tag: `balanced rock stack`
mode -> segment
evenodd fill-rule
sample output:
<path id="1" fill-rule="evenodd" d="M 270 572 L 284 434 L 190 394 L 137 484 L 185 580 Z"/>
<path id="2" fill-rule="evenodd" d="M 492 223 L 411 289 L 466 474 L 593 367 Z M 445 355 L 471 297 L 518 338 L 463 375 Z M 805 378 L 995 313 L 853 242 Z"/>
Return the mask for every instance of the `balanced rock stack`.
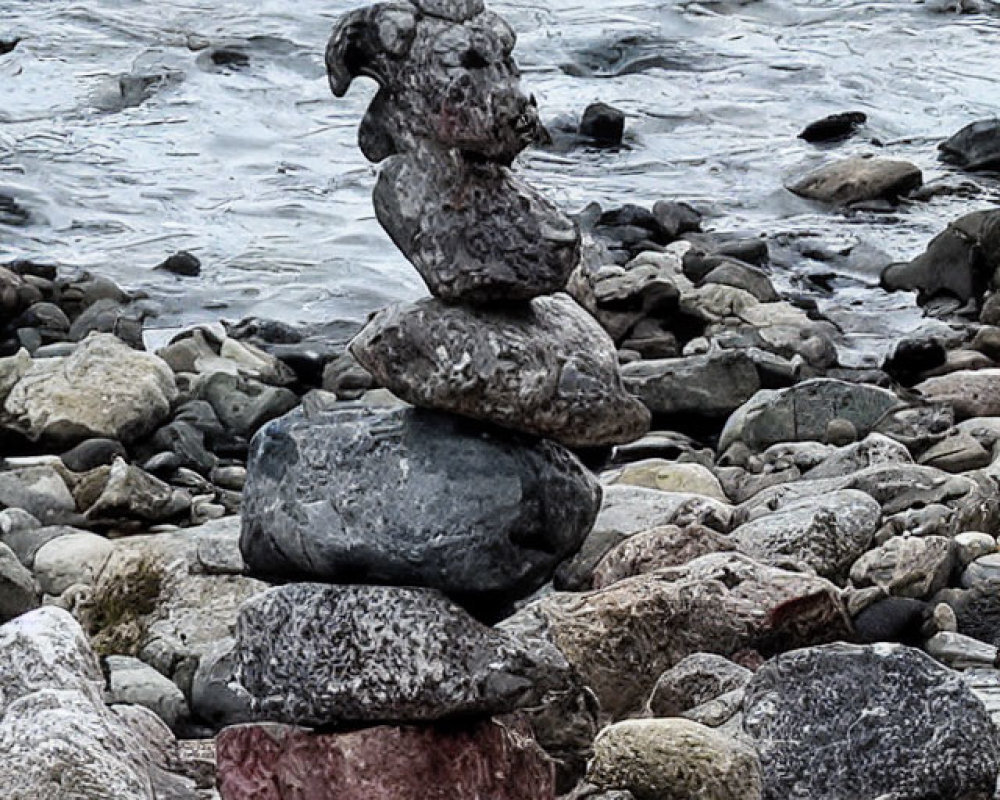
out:
<path id="1" fill-rule="evenodd" d="M 357 360 L 407 405 L 305 402 L 301 408 L 265 426 L 252 441 L 240 547 L 253 574 L 284 584 L 252 599 L 240 610 L 236 672 L 263 722 L 229 727 L 217 739 L 220 787 L 224 800 L 302 798 L 541 800 L 554 797 L 553 768 L 517 711 L 572 683 L 571 669 L 559 651 L 526 643 L 488 625 L 547 582 L 558 564 L 576 551 L 591 529 L 601 501 L 600 486 L 569 448 L 607 447 L 640 437 L 649 426 L 648 410 L 623 390 L 613 343 L 594 320 L 561 291 L 580 254 L 576 224 L 509 171 L 509 164 L 539 133 L 535 104 L 521 93 L 513 59 L 514 32 L 478 0 L 418 0 L 379 4 L 349 13 L 337 23 L 325 55 L 333 94 L 342 96 L 356 76 L 374 77 L 380 88 L 360 127 L 360 148 L 371 161 L 385 161 L 374 195 L 377 218 L 427 282 L 433 298 L 378 313 L 350 346 Z"/>

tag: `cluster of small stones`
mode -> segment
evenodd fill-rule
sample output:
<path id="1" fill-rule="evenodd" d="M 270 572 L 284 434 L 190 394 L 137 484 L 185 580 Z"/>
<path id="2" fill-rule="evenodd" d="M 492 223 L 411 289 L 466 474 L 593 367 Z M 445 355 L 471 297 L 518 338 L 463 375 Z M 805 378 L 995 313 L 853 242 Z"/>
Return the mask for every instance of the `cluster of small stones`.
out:
<path id="1" fill-rule="evenodd" d="M 551 579 L 558 563 L 576 552 L 593 527 L 601 499 L 600 487 L 570 448 L 605 448 L 640 438 L 650 425 L 648 409 L 623 389 L 614 343 L 588 313 L 562 292 L 580 257 L 579 227 L 508 169 L 513 160 L 539 133 L 536 105 L 520 91 L 512 28 L 476 0 L 416 0 L 375 5 L 349 13 L 337 23 L 325 55 L 331 88 L 340 97 L 358 75 L 373 78 L 381 86 L 360 127 L 360 148 L 371 161 L 384 162 L 373 197 L 378 219 L 423 278 L 433 298 L 376 314 L 349 348 L 360 364 L 405 403 L 388 408 L 305 408 L 263 427 L 250 446 L 241 549 L 251 574 L 284 584 L 243 605 L 237 628 L 237 676 L 261 721 L 227 728 L 218 735 L 219 786 L 224 800 L 292 797 L 284 789 L 305 780 L 311 798 L 552 798 L 556 771 L 519 712 L 574 684 L 575 675 L 557 648 L 529 649 L 518 636 L 488 626 Z M 441 507 L 436 515 L 413 512 L 414 497 Z M 302 726 L 330 731 L 350 725 L 351 733 L 308 733 Z M 364 766 L 377 755 L 378 778 Z"/>

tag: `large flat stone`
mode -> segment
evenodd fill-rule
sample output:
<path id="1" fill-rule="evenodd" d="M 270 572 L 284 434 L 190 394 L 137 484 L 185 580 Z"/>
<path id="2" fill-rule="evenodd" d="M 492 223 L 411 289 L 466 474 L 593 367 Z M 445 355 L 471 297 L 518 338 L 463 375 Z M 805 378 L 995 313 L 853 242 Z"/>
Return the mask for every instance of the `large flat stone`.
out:
<path id="1" fill-rule="evenodd" d="M 447 305 L 432 298 L 404 307 L 394 306 L 377 313 L 350 345 L 353 354 L 386 388 L 414 405 L 459 414 L 579 447 L 612 445 L 638 439 L 649 429 L 650 412 L 623 388 L 613 343 L 594 319 L 565 294 L 537 298 L 528 305 L 478 309 Z"/>
<path id="2" fill-rule="evenodd" d="M 266 426 L 253 441 L 244 496 L 241 549 L 252 573 L 287 580 L 316 580 L 334 583 L 379 583 L 437 588 L 487 617 L 538 588 L 550 578 L 558 563 L 576 551 L 592 526 L 601 497 L 601 487 L 572 453 L 555 443 L 496 432 L 456 417 L 411 409 L 356 408 L 312 414 L 302 409 Z"/>

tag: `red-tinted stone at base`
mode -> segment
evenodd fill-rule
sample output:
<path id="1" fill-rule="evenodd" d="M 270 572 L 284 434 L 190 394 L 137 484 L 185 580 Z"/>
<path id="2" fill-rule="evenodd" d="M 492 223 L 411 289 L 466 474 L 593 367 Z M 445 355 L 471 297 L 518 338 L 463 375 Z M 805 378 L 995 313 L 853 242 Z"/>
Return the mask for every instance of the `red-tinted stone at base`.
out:
<path id="1" fill-rule="evenodd" d="M 226 728 L 217 735 L 217 778 L 222 800 L 555 800 L 553 765 L 526 728 L 489 720 L 452 726 L 382 726 L 345 733 L 317 734 L 307 729 L 274 723 L 245 724 Z"/>

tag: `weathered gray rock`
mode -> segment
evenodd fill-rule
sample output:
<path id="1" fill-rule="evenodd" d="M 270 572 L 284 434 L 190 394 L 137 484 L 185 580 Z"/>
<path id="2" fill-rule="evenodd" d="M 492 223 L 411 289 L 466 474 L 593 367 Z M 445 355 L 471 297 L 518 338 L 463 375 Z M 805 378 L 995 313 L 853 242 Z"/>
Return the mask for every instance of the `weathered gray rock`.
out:
<path id="1" fill-rule="evenodd" d="M 677 717 L 692 709 L 734 690 L 742 689 L 754 674 L 750 670 L 733 662 L 722 656 L 711 653 L 694 653 L 679 662 L 660 676 L 646 704 L 646 710 L 652 717 Z"/>
<path id="2" fill-rule="evenodd" d="M 851 567 L 850 576 L 855 586 L 881 586 L 892 595 L 916 598 L 927 598 L 947 585 L 955 564 L 954 547 L 950 539 L 938 536 L 918 537 L 893 537 L 880 546 L 862 555 Z"/>
<path id="3" fill-rule="evenodd" d="M 964 127 L 947 140 L 939 145 L 940 157 L 944 160 L 969 171 L 1000 170 L 1000 120 L 994 118 L 975 121 Z"/>
<path id="4" fill-rule="evenodd" d="M 847 636 L 847 619 L 836 586 L 819 577 L 768 567 L 740 554 L 721 553 L 702 556 L 681 567 L 664 569 L 618 582 L 602 590 L 584 594 L 556 593 L 538 600 L 515 615 L 543 618 L 550 637 L 597 696 L 606 717 L 618 718 L 640 711 L 660 674 L 694 652 L 708 652 L 729 655 L 750 647 L 766 652 L 807 642 L 826 641 Z"/>
<path id="5" fill-rule="evenodd" d="M 155 429 L 166 417 L 177 394 L 173 373 L 165 362 L 155 356 L 133 350 L 111 334 L 92 334 L 78 346 L 72 355 L 62 359 L 41 359 L 33 362 L 30 370 L 14 385 L 6 399 L 0 416 L 9 425 L 21 431 L 32 440 L 44 439 L 62 447 L 69 447 L 87 438 L 105 437 L 128 443 Z"/>
<path id="6" fill-rule="evenodd" d="M 332 92 L 342 98 L 356 76 L 372 77 L 381 87 L 360 126 L 359 143 L 365 156 L 375 162 L 394 154 L 412 152 L 428 141 L 481 156 L 488 160 L 507 164 L 534 139 L 538 126 L 537 108 L 520 90 L 519 73 L 511 57 L 516 38 L 512 29 L 496 14 L 483 10 L 482 3 L 421 0 L 417 5 L 429 13 L 424 16 L 407 3 L 377 4 L 342 15 L 335 27 L 326 50 L 326 64 Z"/>
<path id="7" fill-rule="evenodd" d="M 193 784 L 164 770 L 165 763 L 151 741 L 108 711 L 102 700 L 103 678 L 97 661 L 81 628 L 66 611 L 47 606 L 24 615 L 0 627 L 0 647 L 6 656 L 0 662 L 0 730 L 0 783 L 8 800 L 105 800 L 112 797 L 124 800 L 196 800 Z"/>
<path id="8" fill-rule="evenodd" d="M 1000 368 L 971 371 L 960 371 L 929 379 L 914 387 L 932 402 L 949 404 L 954 410 L 956 418 L 962 420 L 978 417 L 991 417 L 1000 416 Z"/>
<path id="9" fill-rule="evenodd" d="M 923 182 L 921 170 L 909 162 L 876 158 L 852 157 L 831 163 L 812 172 L 787 188 L 794 193 L 806 198 L 839 205 L 846 205 L 880 199 L 894 200 L 921 186 Z"/>
<path id="10" fill-rule="evenodd" d="M 908 464 L 914 462 L 906 446 L 880 433 L 871 433 L 860 441 L 837 449 L 817 464 L 804 471 L 803 477 L 812 480 L 846 476 L 869 467 L 890 464 Z"/>
<path id="11" fill-rule="evenodd" d="M 539 664 L 518 640 L 508 634 L 481 625 L 434 590 L 391 587 L 294 584 L 270 590 L 247 602 L 241 609 L 237 629 L 238 680 L 255 700 L 255 705 L 268 719 L 317 727 L 337 722 L 428 721 L 464 716 L 504 713 L 536 702 L 550 686 L 564 683 L 570 667 L 563 664 L 562 674 L 552 674 L 551 663 Z"/>
<path id="12" fill-rule="evenodd" d="M 880 284 L 889 291 L 904 290 L 917 290 L 919 299 L 923 302 L 942 294 L 958 298 L 962 302 L 978 299 L 989 286 L 1000 263 L 1000 211 L 989 209 L 968 214 L 950 223 L 946 230 L 932 240 L 924 253 L 910 262 L 889 265 L 882 273 Z"/>
<path id="13" fill-rule="evenodd" d="M 972 585 L 965 589 L 945 589 L 935 597 L 935 601 L 946 603 L 952 607 L 956 614 L 958 632 L 996 646 L 1000 646 L 1000 582 L 992 581 L 981 581 Z"/>
<path id="14" fill-rule="evenodd" d="M 14 552 L 4 544 L 0 542 L 0 625 L 40 605 L 40 597 L 39 588 L 31 573 L 18 559 Z"/>
<path id="15" fill-rule="evenodd" d="M 250 722 L 257 716 L 252 709 L 252 698 L 236 680 L 237 660 L 235 649 L 235 639 L 227 638 L 220 641 L 202 654 L 191 683 L 191 714 L 200 720 L 217 728 Z"/>
<path id="16" fill-rule="evenodd" d="M 451 412 L 552 439 L 571 446 L 599 446 L 637 440 L 649 427 L 649 410 L 623 389 L 613 344 L 596 322 L 567 296 L 562 294 L 534 299 L 529 306 L 492 309 L 472 309 L 446 305 L 431 298 L 406 307 L 392 307 L 376 314 L 350 345 L 352 353 L 386 388 L 414 405 Z"/>
<path id="17" fill-rule="evenodd" d="M 631 536 L 655 528 L 672 525 L 683 527 L 694 524 L 704 525 L 721 532 L 729 531 L 732 514 L 730 506 L 700 495 L 678 493 L 625 485 L 614 485 L 605 487 L 600 511 L 590 532 L 586 537 L 578 553 L 560 565 L 556 572 L 555 581 L 557 589 L 582 590 L 590 587 L 595 567 L 610 550 Z"/>
<path id="18" fill-rule="evenodd" d="M 621 368 L 625 388 L 639 397 L 654 414 L 669 416 L 726 417 L 750 399 L 762 387 L 757 370 L 752 360 L 743 350 L 723 350 L 708 355 L 671 359 L 636 361 Z"/>
<path id="19" fill-rule="evenodd" d="M 888 797 L 911 800 L 933 797 L 967 800 L 993 797 L 998 767 L 998 749 L 992 724 L 984 706 L 953 671 L 940 666 L 920 651 L 898 645 L 862 646 L 835 644 L 783 654 L 760 668 L 746 688 L 743 726 L 756 744 L 763 770 L 765 799 L 772 800 L 799 798 L 814 800 L 871 800 Z"/>
<path id="20" fill-rule="evenodd" d="M 843 490 L 789 504 L 777 511 L 741 525 L 730 532 L 737 549 L 763 562 L 775 564 L 804 564 L 822 576 L 837 580 L 845 578 L 851 564 L 869 548 L 881 522 L 882 512 L 878 503 L 868 495 L 856 490 Z"/>
<path id="21" fill-rule="evenodd" d="M 559 562 L 579 549 L 597 514 L 602 489 L 572 453 L 553 443 L 492 432 L 458 418 L 406 408 L 390 410 L 355 408 L 316 414 L 300 410 L 268 425 L 254 440 L 248 464 L 248 482 L 244 493 L 242 553 L 253 574 L 292 580 L 310 579 L 339 583 L 381 583 L 434 587 L 488 615 L 534 591 L 548 580 Z"/>
<path id="22" fill-rule="evenodd" d="M 720 438 L 719 451 L 723 452 L 736 441 L 742 441 L 753 450 L 760 450 L 780 442 L 812 440 L 823 441 L 830 421 L 838 418 L 847 420 L 854 425 L 860 436 L 866 436 L 889 410 L 901 403 L 892 392 L 873 386 L 820 378 L 803 382 L 786 389 L 760 391 L 749 401 L 734 412 L 727 422 Z"/>
<path id="23" fill-rule="evenodd" d="M 106 538 L 93 533 L 81 531 L 77 533 L 67 533 L 49 541 L 39 548 L 34 559 L 33 571 L 42 590 L 48 595 L 59 595 L 73 584 L 92 585 L 100 574 L 114 549 L 112 543 Z"/>
<path id="24" fill-rule="evenodd" d="M 926 641 L 924 647 L 929 654 L 942 663 L 956 670 L 991 668 L 996 668 L 1000 651 L 997 647 L 966 635 L 951 631 L 944 631 L 936 634 Z"/>
<path id="25" fill-rule="evenodd" d="M 20 509 L 47 525 L 54 525 L 74 520 L 77 515 L 76 503 L 59 470 L 49 465 L 41 464 L 36 466 L 23 467 L 7 471 L 0 471 L 0 506 Z"/>
<path id="26" fill-rule="evenodd" d="M 270 800 L 469 800 L 554 800 L 552 766 L 523 724 L 485 720 L 450 726 L 377 726 L 354 731 L 321 733 L 270 723 L 234 726 L 221 732 L 217 738 L 219 788 L 223 800 L 244 800 L 253 796 Z"/>
<path id="27" fill-rule="evenodd" d="M 188 705 L 183 693 L 174 683 L 157 671 L 136 658 L 125 656 L 108 656 L 105 660 L 108 684 L 108 702 L 114 704 L 131 704 L 143 706 L 155 713 L 166 724 L 172 728 L 189 716 Z"/>
<path id="28" fill-rule="evenodd" d="M 623 579 L 669 567 L 682 566 L 696 558 L 711 553 L 736 549 L 731 538 L 705 526 L 693 524 L 682 528 L 672 525 L 658 527 L 629 536 L 606 553 L 593 569 L 592 584 L 595 589 L 601 589 Z"/>
<path id="29" fill-rule="evenodd" d="M 422 148 L 418 155 L 392 157 L 381 170 L 373 198 L 377 218 L 399 248 L 415 266 L 433 295 L 446 301 L 480 304 L 528 299 L 562 290 L 580 255 L 580 235 L 576 225 L 544 197 L 501 165 L 468 161 L 456 151 L 440 151 L 435 148 Z M 464 202 L 463 197 L 475 197 L 475 203 Z"/>
<path id="30" fill-rule="evenodd" d="M 186 513 L 191 508 L 191 497 L 186 491 L 175 488 L 120 458 L 116 458 L 110 468 L 105 485 L 96 499 L 85 511 L 86 518 L 94 523 L 122 518 L 141 520 L 150 524 L 174 520 Z"/>
<path id="31" fill-rule="evenodd" d="M 934 467 L 952 473 L 959 473 L 988 466 L 992 460 L 992 454 L 988 451 L 970 434 L 955 432 L 921 454 L 919 463 Z"/>
<path id="32" fill-rule="evenodd" d="M 16 526 L 6 533 L 0 533 L 0 542 L 8 546 L 15 554 L 21 563 L 30 570 L 34 565 L 34 560 L 39 549 L 49 541 L 69 533 L 80 533 L 85 531 L 68 526 L 40 526 L 36 519 L 33 526 Z"/>
<path id="33" fill-rule="evenodd" d="M 975 559 L 968 564 L 961 577 L 961 586 L 969 588 L 978 583 L 995 581 L 1000 583 L 1000 553 L 991 552 Z"/>
<path id="34" fill-rule="evenodd" d="M 701 798 L 705 800 L 761 800 L 762 784 L 760 763 L 752 747 L 699 724 L 683 719 L 643 719 L 620 722 L 601 731 L 595 742 L 595 757 L 588 771 L 587 781 L 600 788 L 630 791 L 637 800 L 662 800 L 666 798 Z"/>
<path id="35" fill-rule="evenodd" d="M 953 537 L 955 548 L 955 556 L 958 567 L 964 569 L 981 557 L 997 553 L 997 540 L 989 534 L 976 531 L 966 531 Z"/>
<path id="36" fill-rule="evenodd" d="M 289 389 L 267 385 L 262 381 L 243 375 L 236 375 L 226 372 L 214 372 L 201 377 L 196 384 L 196 395 L 210 404 L 221 422 L 227 429 L 240 436 L 249 437 L 263 424 L 288 412 L 298 404 L 298 397 Z"/>

